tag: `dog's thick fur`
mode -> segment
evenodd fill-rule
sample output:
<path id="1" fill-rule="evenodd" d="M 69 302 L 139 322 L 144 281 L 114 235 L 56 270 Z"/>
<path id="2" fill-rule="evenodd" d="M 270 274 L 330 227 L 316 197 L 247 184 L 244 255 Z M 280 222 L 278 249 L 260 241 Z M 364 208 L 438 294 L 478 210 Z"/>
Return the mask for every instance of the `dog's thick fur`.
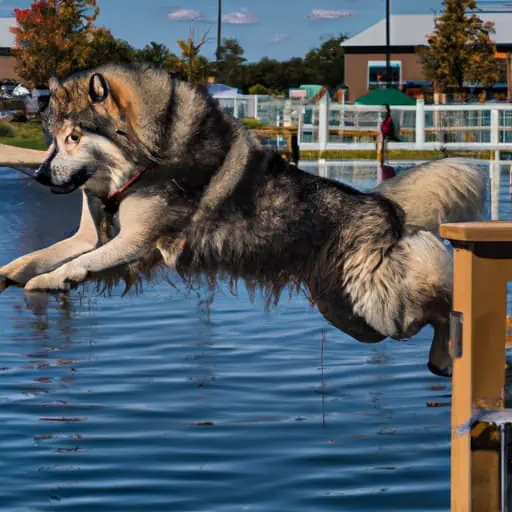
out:
<path id="1" fill-rule="evenodd" d="M 172 80 L 165 72 L 146 67 L 123 67 L 110 65 L 51 84 L 49 123 L 53 143 L 38 173 L 39 180 L 62 194 L 81 186 L 83 190 L 82 224 L 75 236 L 46 249 L 19 258 L 0 269 L 5 281 L 24 285 L 27 291 L 65 289 L 87 279 L 101 279 L 111 285 L 111 280 L 122 276 L 129 284 L 166 262 L 186 278 L 204 274 L 213 282 L 219 278 L 244 279 L 250 289 L 261 286 L 270 301 L 276 301 L 286 285 L 305 288 L 324 316 L 340 329 L 361 341 L 374 342 L 388 337 L 399 339 L 411 337 L 428 323 L 436 330 L 428 364 L 432 372 L 449 375 L 451 362 L 448 351 L 448 319 L 451 306 L 451 258 L 436 236 L 440 222 L 473 220 L 482 217 L 485 181 L 481 172 L 460 162 L 447 160 L 426 164 L 385 183 L 371 193 L 363 193 L 345 185 L 308 174 L 285 162 L 280 156 L 261 147 L 237 122 L 226 115 L 203 89 Z M 136 181 L 123 191 L 128 181 L 142 169 L 146 169 Z M 121 190 L 114 202 L 108 197 Z"/>

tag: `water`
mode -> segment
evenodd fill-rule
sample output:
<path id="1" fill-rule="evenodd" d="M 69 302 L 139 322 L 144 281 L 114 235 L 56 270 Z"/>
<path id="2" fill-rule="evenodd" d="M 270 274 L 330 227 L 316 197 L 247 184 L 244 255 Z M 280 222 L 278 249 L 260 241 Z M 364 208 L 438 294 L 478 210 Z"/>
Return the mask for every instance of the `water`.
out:
<path id="1" fill-rule="evenodd" d="M 68 302 L 50 298 L 46 308 L 30 311 L 20 289 L 9 289 L 0 296 L 0 324 L 3 334 L 0 349 L 0 507 L 7 511 L 362 511 L 432 511 L 449 509 L 450 381 L 431 375 L 425 368 L 432 332 L 428 327 L 409 342 L 384 342 L 374 345 L 360 344 L 330 326 L 302 297 L 284 299 L 274 311 L 265 314 L 263 300 L 257 297 L 253 305 L 242 288 L 238 298 L 221 289 L 211 305 L 207 293 L 196 296 L 163 284 L 146 289 L 141 296 L 121 297 L 118 289 L 111 298 L 72 292 Z M 79 216 L 78 196 L 54 196 L 26 178 L 6 169 L 0 171 L 0 264 L 72 233 Z M 332 166 L 331 174 L 367 187 L 376 179 L 371 162 L 366 169 Z M 510 218 L 507 166 L 503 168 L 500 216 Z"/>

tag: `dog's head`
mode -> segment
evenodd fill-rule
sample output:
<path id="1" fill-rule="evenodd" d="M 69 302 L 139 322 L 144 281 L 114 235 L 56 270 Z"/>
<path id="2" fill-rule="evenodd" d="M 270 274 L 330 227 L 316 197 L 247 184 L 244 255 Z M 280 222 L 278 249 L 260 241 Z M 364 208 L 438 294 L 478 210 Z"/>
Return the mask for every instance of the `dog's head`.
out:
<path id="1" fill-rule="evenodd" d="M 48 186 L 56 193 L 68 193 L 87 182 L 90 188 L 106 195 L 122 185 L 134 174 L 136 168 L 149 162 L 137 135 L 136 121 L 140 117 L 138 112 L 141 102 L 128 82 L 107 71 L 103 72 L 91 72 L 74 75 L 61 83 L 56 79 L 51 79 L 49 84 L 51 95 L 49 104 L 43 116 L 43 128 L 51 142 L 47 157 L 36 174 L 36 179 L 41 183 Z"/>
<path id="2" fill-rule="evenodd" d="M 46 115 L 46 129 L 52 140 L 47 159 L 38 172 L 39 181 L 51 187 L 56 192 L 66 193 L 85 183 L 87 188 L 98 195 L 107 195 L 125 185 L 138 169 L 153 163 L 169 166 L 166 173 L 176 179 L 186 181 L 190 186 L 201 190 L 221 166 L 240 128 L 226 115 L 204 88 L 175 80 L 162 70 L 143 65 L 124 66 L 109 64 L 94 70 L 75 74 L 61 82 L 53 78 L 50 83 L 51 97 Z"/>

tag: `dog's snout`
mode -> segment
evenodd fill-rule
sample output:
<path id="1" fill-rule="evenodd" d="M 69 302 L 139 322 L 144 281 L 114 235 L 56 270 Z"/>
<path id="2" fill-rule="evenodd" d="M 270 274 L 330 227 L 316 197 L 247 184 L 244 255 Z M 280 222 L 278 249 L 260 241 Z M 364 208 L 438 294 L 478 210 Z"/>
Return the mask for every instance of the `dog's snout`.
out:
<path id="1" fill-rule="evenodd" d="M 45 162 L 38 168 L 34 176 L 37 182 L 41 183 L 42 185 L 49 186 L 51 185 L 51 170 L 49 165 Z"/>

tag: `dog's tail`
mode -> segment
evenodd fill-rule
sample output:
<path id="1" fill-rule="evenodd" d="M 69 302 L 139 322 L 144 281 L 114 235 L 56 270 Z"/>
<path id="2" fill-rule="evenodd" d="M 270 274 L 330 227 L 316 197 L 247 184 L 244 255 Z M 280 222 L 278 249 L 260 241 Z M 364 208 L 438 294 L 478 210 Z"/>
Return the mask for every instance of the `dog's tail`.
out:
<path id="1" fill-rule="evenodd" d="M 399 204 L 405 212 L 407 224 L 415 225 L 433 233 L 437 235 L 441 224 L 449 222 L 464 222 L 482 220 L 484 215 L 485 199 L 487 178 L 485 173 L 475 166 L 469 165 L 458 159 L 443 159 L 426 163 L 405 171 L 394 178 L 383 182 L 373 190 Z"/>

